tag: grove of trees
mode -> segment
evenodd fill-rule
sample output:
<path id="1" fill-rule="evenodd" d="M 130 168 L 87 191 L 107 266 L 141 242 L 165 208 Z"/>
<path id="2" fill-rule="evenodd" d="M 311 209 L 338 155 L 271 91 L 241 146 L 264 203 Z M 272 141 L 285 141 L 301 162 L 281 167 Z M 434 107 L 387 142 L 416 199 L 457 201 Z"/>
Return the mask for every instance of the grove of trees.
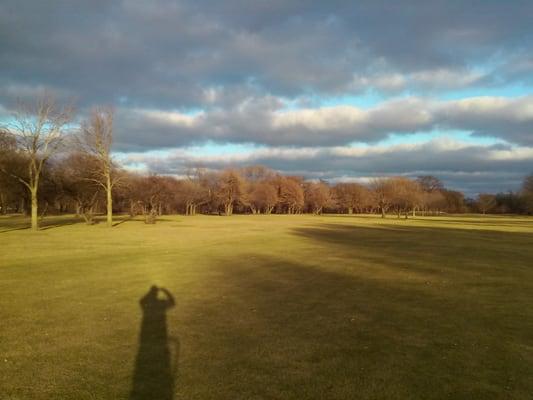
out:
<path id="1" fill-rule="evenodd" d="M 22 213 L 31 215 L 32 229 L 38 229 L 40 218 L 46 214 L 73 213 L 84 218 L 88 225 L 95 222 L 95 215 L 105 212 L 108 226 L 113 226 L 113 213 L 126 213 L 132 216 L 143 215 L 147 222 L 155 222 L 157 215 L 175 213 L 193 215 L 198 213 L 228 215 L 235 213 L 266 214 L 330 213 L 375 213 L 385 217 L 390 214 L 400 217 L 446 213 L 478 212 L 483 213 L 533 213 L 533 175 L 526 176 L 521 191 L 495 194 L 480 194 L 477 199 L 465 199 L 463 193 L 446 189 L 440 180 L 433 176 L 423 176 L 413 179 L 402 177 L 377 178 L 366 184 L 347 182 L 332 184 L 325 181 L 307 181 L 297 176 L 286 176 L 263 166 L 253 166 L 215 171 L 198 168 L 188 171 L 185 177 L 161 176 L 153 174 L 144 175 L 125 170 L 112 159 L 113 130 L 113 111 L 109 108 L 96 108 L 74 133 L 71 128 L 72 108 L 58 106 L 52 99 L 45 97 L 33 108 L 21 108 L 8 125 L 0 129 L 0 213 Z"/>

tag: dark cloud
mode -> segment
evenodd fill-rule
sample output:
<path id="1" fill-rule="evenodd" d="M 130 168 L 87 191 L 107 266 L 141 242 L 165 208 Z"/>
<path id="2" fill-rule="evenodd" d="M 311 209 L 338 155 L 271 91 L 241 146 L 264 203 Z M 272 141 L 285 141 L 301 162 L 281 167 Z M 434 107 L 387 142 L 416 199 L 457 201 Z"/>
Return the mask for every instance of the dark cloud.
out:
<path id="1" fill-rule="evenodd" d="M 0 4 L 0 117 L 5 119 L 16 98 L 31 99 L 46 89 L 61 99 L 75 98 L 82 117 L 93 104 L 113 104 L 116 108 L 116 149 L 130 152 L 164 148 L 169 149 L 209 142 L 225 143 L 250 143 L 286 148 L 285 156 L 268 157 L 259 151 L 254 161 L 299 173 L 332 178 L 365 174 L 394 173 L 414 174 L 418 171 L 437 171 L 459 185 L 494 185 L 494 175 L 512 183 L 521 170 L 531 169 L 531 159 L 517 158 L 487 162 L 482 159 L 496 150 L 485 148 L 434 152 L 431 148 L 419 149 L 416 156 L 397 148 L 397 153 L 367 154 L 359 160 L 333 153 L 331 147 L 356 142 L 376 143 L 392 134 L 400 135 L 426 131 L 461 130 L 479 136 L 500 138 L 514 146 L 533 146 L 533 99 L 529 96 L 511 98 L 491 97 L 442 101 L 444 94 L 460 90 L 501 90 L 506 97 L 508 87 L 522 85 L 521 95 L 533 84 L 530 45 L 533 41 L 533 1 L 436 0 L 432 1 L 328 1 L 278 0 L 255 2 L 244 0 L 188 0 L 184 1 L 98 0 L 75 2 L 67 0 L 3 0 Z M 364 95 L 384 99 L 367 109 L 350 106 L 320 107 L 325 98 Z M 154 168 L 163 172 L 165 160 L 153 161 Z M 314 154 L 312 158 L 296 155 L 297 146 L 305 154 Z"/>
<path id="2" fill-rule="evenodd" d="M 212 87 L 223 87 L 227 90 L 259 90 L 282 96 L 296 96 L 308 93 L 333 94 L 368 90 L 421 90 L 441 87 L 479 84 L 479 79 L 459 79 L 459 74 L 468 75 L 470 66 L 483 65 L 526 52 L 533 38 L 530 23 L 533 16 L 533 3 L 524 1 L 503 2 L 485 1 L 462 2 L 450 1 L 400 1 L 383 3 L 374 1 L 341 1 L 319 2 L 289 1 L 250 2 L 244 1 L 93 1 L 89 2 L 4 0 L 0 6 L 0 53 L 2 69 L 0 85 L 47 85 L 79 97 L 81 104 L 120 102 L 135 106 L 170 109 L 209 105 L 204 92 Z M 504 71 L 498 70 L 500 80 L 522 79 L 524 73 L 509 64 Z M 394 85 L 394 74 L 415 80 L 407 87 Z"/>
<path id="3" fill-rule="evenodd" d="M 345 106 L 287 110 L 279 100 L 273 97 L 251 98 L 229 109 L 208 111 L 190 115 L 178 112 L 136 109 L 121 109 L 117 121 L 117 150 L 132 150 L 183 146 L 210 141 L 222 143 L 249 143 L 279 146 L 327 146 L 344 145 L 354 142 L 376 143 L 390 135 L 443 130 L 457 130 L 469 132 L 475 136 L 496 137 L 511 143 L 533 146 L 533 96 L 512 99 L 497 97 L 482 97 L 448 101 L 438 101 L 422 98 L 405 98 L 389 101 L 369 109 Z"/>
<path id="4" fill-rule="evenodd" d="M 277 148 L 266 148 L 253 151 L 247 154 L 237 154 L 221 156 L 196 156 L 192 153 L 182 150 L 166 155 L 133 154 L 125 158 L 125 165 L 144 164 L 149 170 L 164 174 L 183 174 L 188 167 L 195 166 L 216 169 L 257 164 L 265 165 L 286 174 L 301 175 L 310 178 L 320 178 L 332 181 L 356 179 L 367 179 L 372 177 L 402 175 L 413 177 L 430 174 L 440 177 L 449 187 L 464 191 L 471 195 L 481 192 L 505 191 L 518 189 L 524 176 L 533 169 L 533 148 L 515 148 L 504 145 L 483 146 L 471 145 L 447 139 L 440 139 L 420 144 L 388 146 L 380 146 L 372 148 L 359 147 L 351 148 L 301 148 L 297 149 Z"/>

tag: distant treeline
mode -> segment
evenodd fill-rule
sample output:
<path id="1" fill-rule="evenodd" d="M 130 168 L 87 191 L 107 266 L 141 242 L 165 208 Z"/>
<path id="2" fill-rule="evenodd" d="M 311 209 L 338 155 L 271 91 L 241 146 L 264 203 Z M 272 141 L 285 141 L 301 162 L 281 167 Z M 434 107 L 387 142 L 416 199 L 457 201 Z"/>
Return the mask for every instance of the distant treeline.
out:
<path id="1" fill-rule="evenodd" d="M 0 213 L 32 213 L 32 227 L 37 230 L 39 217 L 47 214 L 74 213 L 84 217 L 87 223 L 93 223 L 95 214 L 106 212 L 111 227 L 113 213 L 128 213 L 133 216 L 144 215 L 147 222 L 155 222 L 157 215 L 177 213 L 192 215 L 196 213 L 230 215 L 234 213 L 250 214 L 347 213 L 377 213 L 384 217 L 388 214 L 406 218 L 410 215 L 433 215 L 441 213 L 463 213 L 467 212 L 533 214 L 533 175 L 526 177 L 521 191 L 496 194 L 481 194 L 475 199 L 466 199 L 463 193 L 445 188 L 438 178 L 431 176 L 421 176 L 416 179 L 401 177 L 376 178 L 367 184 L 351 183 L 330 184 L 324 181 L 307 181 L 297 176 L 285 176 L 263 166 L 255 166 L 217 171 L 198 168 L 190 170 L 187 176 L 179 179 L 171 176 L 143 175 L 125 170 L 112 160 L 113 114 L 111 109 L 96 109 L 75 134 L 63 135 L 64 128 L 69 126 L 70 114 L 66 108 L 59 108 L 50 98 L 44 98 L 33 108 L 23 109 L 13 117 L 14 123 L 0 131 Z"/>

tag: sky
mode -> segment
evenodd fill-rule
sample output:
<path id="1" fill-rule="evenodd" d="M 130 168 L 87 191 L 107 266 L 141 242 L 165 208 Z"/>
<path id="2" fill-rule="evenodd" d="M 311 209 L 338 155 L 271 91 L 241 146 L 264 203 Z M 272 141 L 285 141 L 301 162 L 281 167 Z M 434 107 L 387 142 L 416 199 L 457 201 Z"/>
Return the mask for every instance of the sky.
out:
<path id="1" fill-rule="evenodd" d="M 129 169 L 181 176 L 190 167 L 219 168 L 262 164 L 286 174 L 331 181 L 368 181 L 374 177 L 436 175 L 449 187 L 473 196 L 478 193 L 518 190 L 524 176 L 533 172 L 533 1 L 514 0 L 356 1 L 234 0 L 139 1 L 1 0 L 0 5 L 0 118 L 7 118 L 17 101 L 30 101 L 45 91 L 64 101 L 75 101 L 80 120 L 97 104 L 115 107 L 115 157 Z"/>

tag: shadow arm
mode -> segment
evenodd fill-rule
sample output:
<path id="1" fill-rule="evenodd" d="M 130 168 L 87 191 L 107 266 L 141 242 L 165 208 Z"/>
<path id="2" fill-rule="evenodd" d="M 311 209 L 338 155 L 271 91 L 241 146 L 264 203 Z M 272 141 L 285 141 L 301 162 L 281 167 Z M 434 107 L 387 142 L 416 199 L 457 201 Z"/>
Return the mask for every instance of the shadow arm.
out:
<path id="1" fill-rule="evenodd" d="M 164 293 L 167 298 L 167 303 L 169 309 L 175 305 L 175 300 L 171 293 L 165 288 L 160 288 L 160 290 Z"/>

